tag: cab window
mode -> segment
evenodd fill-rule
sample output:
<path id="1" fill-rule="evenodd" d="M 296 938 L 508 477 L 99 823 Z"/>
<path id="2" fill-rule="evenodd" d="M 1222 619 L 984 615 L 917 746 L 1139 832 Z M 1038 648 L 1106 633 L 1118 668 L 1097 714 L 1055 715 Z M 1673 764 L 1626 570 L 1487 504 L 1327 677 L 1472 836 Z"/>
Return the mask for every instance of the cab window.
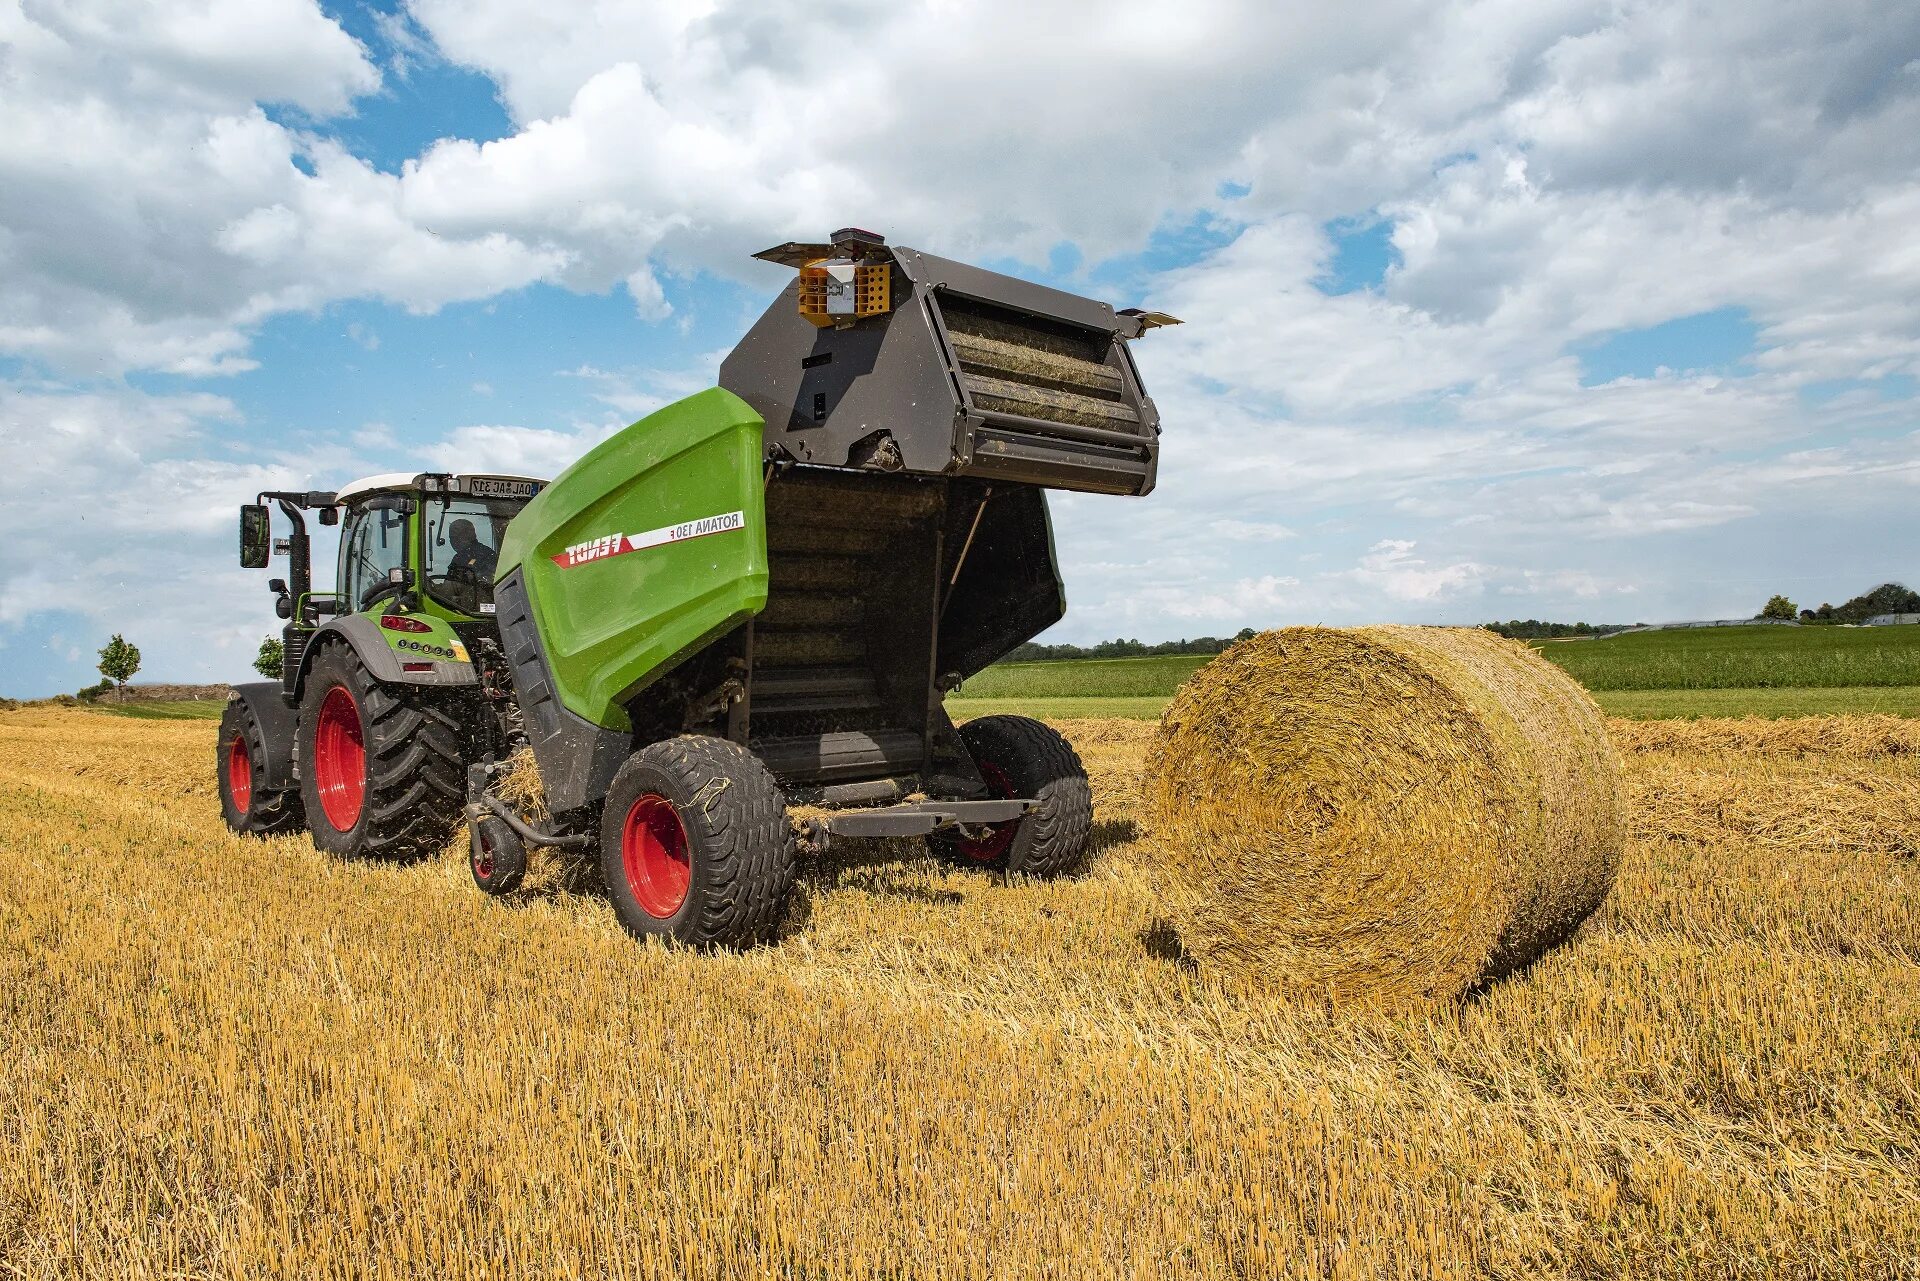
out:
<path id="1" fill-rule="evenodd" d="M 430 498 L 424 502 L 425 584 L 427 591 L 447 607 L 468 614 L 481 614 L 493 601 L 493 589 L 499 550 L 508 522 L 523 504 L 507 500 L 464 498 L 437 500 Z"/>
<path id="2" fill-rule="evenodd" d="M 348 610 L 356 612 L 366 608 L 368 594 L 389 582 L 391 570 L 405 567 L 407 562 L 405 544 L 408 520 L 407 512 L 362 508 L 349 515 L 340 543 L 339 591 Z"/>

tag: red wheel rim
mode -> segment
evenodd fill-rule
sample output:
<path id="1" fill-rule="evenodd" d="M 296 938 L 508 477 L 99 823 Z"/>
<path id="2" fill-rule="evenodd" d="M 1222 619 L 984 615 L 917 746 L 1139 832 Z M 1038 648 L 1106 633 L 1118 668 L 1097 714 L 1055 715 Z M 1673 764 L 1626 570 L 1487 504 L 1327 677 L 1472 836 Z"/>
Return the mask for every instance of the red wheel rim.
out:
<path id="1" fill-rule="evenodd" d="M 472 864 L 475 875 L 483 880 L 491 878 L 494 870 L 493 853 L 491 845 L 483 829 L 479 834 L 477 843 L 479 852 L 473 856 Z"/>
<path id="2" fill-rule="evenodd" d="M 996 862 L 1005 856 L 1018 834 L 1020 819 L 993 825 L 986 835 L 972 838 L 964 837 L 957 840 L 956 847 L 961 855 L 971 861 L 982 863 Z M 1017 791 L 1009 775 L 999 766 L 991 761 L 979 760 L 977 764 L 992 796 L 1002 799 L 1016 797 Z"/>
<path id="3" fill-rule="evenodd" d="M 365 777 L 365 752 L 360 716 L 354 698 L 345 687 L 335 686 L 328 691 L 319 710 L 316 726 L 314 752 L 315 779 L 323 811 L 330 824 L 339 831 L 349 831 L 358 823 L 364 803 Z"/>
<path id="4" fill-rule="evenodd" d="M 691 880 L 687 838 L 683 825 L 672 803 L 662 796 L 650 793 L 637 797 L 629 811 L 622 831 L 622 860 L 629 889 L 642 909 L 657 920 L 671 918 L 685 902 Z"/>
<path id="5" fill-rule="evenodd" d="M 250 811 L 252 772 L 250 754 L 244 735 L 236 734 L 229 744 L 226 763 L 228 784 L 232 802 L 236 811 L 244 815 Z"/>

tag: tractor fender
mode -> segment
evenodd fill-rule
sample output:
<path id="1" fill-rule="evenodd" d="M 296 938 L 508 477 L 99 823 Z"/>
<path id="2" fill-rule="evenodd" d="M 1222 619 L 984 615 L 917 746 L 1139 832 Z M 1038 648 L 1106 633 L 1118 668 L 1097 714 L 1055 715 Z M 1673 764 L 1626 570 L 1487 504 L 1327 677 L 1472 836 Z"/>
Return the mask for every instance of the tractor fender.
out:
<path id="1" fill-rule="evenodd" d="M 285 790 L 294 786 L 292 766 L 298 706 L 287 699 L 283 682 L 276 680 L 240 684 L 232 687 L 232 698 L 244 703 L 259 725 L 264 745 L 263 780 L 267 791 Z"/>
<path id="2" fill-rule="evenodd" d="M 303 653 L 296 691 L 296 701 L 300 696 L 313 661 L 327 640 L 336 639 L 349 644 L 372 676 L 383 683 L 441 687 L 473 686 L 478 683 L 477 670 L 471 662 L 406 660 L 406 666 L 426 666 L 424 671 L 406 671 L 401 656 L 391 647 L 376 620 L 368 615 L 352 615 L 328 620 L 309 637 Z"/>

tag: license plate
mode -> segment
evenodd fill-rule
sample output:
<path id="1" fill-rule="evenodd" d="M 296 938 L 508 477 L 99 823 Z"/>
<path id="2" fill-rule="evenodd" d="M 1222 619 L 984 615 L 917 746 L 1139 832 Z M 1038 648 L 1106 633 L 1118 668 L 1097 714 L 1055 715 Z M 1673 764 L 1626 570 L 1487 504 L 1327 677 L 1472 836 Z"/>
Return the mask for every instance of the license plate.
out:
<path id="1" fill-rule="evenodd" d="M 468 492 L 476 497 L 514 499 L 531 498 L 538 492 L 538 482 L 477 477 L 468 479 Z"/>

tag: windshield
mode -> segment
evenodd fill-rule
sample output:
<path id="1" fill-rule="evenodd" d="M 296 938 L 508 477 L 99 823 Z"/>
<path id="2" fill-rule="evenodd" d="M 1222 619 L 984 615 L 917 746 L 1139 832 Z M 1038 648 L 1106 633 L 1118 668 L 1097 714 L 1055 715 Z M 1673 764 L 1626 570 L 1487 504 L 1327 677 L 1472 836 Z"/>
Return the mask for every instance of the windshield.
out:
<path id="1" fill-rule="evenodd" d="M 469 614 L 491 612 L 495 567 L 507 524 L 524 504 L 515 501 L 455 498 L 447 502 L 430 497 L 423 500 L 425 527 L 425 584 L 429 593 L 447 607 Z"/>

